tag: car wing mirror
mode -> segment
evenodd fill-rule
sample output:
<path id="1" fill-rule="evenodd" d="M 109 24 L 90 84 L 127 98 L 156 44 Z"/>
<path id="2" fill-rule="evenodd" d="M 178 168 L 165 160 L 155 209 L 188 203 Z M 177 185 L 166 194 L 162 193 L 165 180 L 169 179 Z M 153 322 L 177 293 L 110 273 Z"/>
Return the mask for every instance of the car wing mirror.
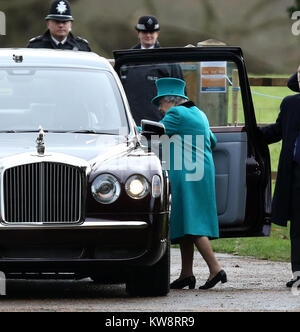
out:
<path id="1" fill-rule="evenodd" d="M 150 139 L 152 135 L 156 135 L 160 136 L 165 134 L 165 126 L 161 123 L 153 121 L 147 120 L 141 120 L 141 127 L 142 129 L 140 133 L 142 135 L 148 139 Z"/>
<path id="2" fill-rule="evenodd" d="M 165 126 L 161 123 L 148 120 L 142 120 L 141 123 L 141 129 L 142 129 L 140 133 L 142 135 L 142 139 L 141 141 L 143 146 L 148 148 L 148 151 L 154 152 L 161 161 L 161 157 L 162 153 L 161 151 L 162 147 L 159 138 L 164 135 L 165 135 L 166 129 L 165 131 Z"/>

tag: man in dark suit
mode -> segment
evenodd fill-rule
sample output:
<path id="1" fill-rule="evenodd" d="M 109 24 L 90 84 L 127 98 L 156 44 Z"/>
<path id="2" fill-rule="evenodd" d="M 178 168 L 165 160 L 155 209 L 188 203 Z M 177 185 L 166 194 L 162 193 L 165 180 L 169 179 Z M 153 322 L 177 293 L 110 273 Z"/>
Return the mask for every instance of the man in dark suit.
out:
<path id="1" fill-rule="evenodd" d="M 291 223 L 290 235 L 291 239 L 291 267 L 295 277 L 287 283 L 287 287 L 292 287 L 294 283 L 300 279 L 300 189 L 300 94 L 285 97 L 280 106 L 280 112 L 275 124 L 260 128 L 264 138 L 268 144 L 274 143 L 282 140 L 282 147 L 279 161 L 277 177 L 272 206 L 272 220 L 276 225 L 286 226 L 289 219 Z M 300 88 L 299 82 L 300 78 L 300 66 L 297 73 L 298 91 Z"/>
<path id="2" fill-rule="evenodd" d="M 135 67 L 133 66 L 127 66 L 121 69 L 121 80 L 127 95 L 130 106 L 131 112 L 136 123 L 139 126 L 142 119 L 145 119 L 155 121 L 160 121 L 163 117 L 161 113 L 151 102 L 156 94 L 156 87 L 155 83 L 157 79 L 165 77 L 171 77 L 183 79 L 183 74 L 179 64 L 156 64 L 152 65 L 148 65 Z M 150 50 L 156 48 L 160 48 L 160 44 L 158 40 L 160 29 L 159 23 L 156 17 L 149 15 L 140 17 L 135 27 L 139 42 L 130 49 L 145 49 Z"/>
<path id="3" fill-rule="evenodd" d="M 69 2 L 66 0 L 54 0 L 51 5 L 49 14 L 45 18 L 48 30 L 42 35 L 31 39 L 27 47 L 30 48 L 43 48 L 58 49 L 80 51 L 91 51 L 88 42 L 84 39 L 80 37 L 75 37 L 71 32 L 73 18 L 71 14 L 71 10 Z"/>

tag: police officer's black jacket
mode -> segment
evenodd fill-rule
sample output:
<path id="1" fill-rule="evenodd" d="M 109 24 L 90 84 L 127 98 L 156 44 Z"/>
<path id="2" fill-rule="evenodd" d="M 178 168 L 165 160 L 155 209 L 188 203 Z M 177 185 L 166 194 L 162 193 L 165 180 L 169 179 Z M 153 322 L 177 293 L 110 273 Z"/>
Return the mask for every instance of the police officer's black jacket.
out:
<path id="1" fill-rule="evenodd" d="M 31 39 L 27 47 L 30 48 L 39 48 L 60 49 L 79 51 L 85 51 L 90 52 L 91 50 L 89 46 L 88 41 L 80 37 L 74 37 L 72 33 L 70 32 L 65 43 L 60 47 L 55 43 L 51 37 L 50 32 L 48 29 L 45 34 Z"/>
<path id="2" fill-rule="evenodd" d="M 173 77 L 183 79 L 182 71 L 180 66 L 176 64 L 165 64 L 161 65 L 155 64 L 150 67 L 146 66 L 136 67 L 138 68 L 131 67 L 121 68 L 121 80 L 127 95 L 133 117 L 137 125 L 140 125 L 141 120 L 144 119 L 155 121 L 160 121 L 163 117 L 158 108 L 151 103 L 151 100 L 156 96 L 157 92 L 155 81 L 160 78 L 165 77 Z M 142 44 L 137 44 L 131 48 L 134 49 L 140 49 Z M 159 48 L 160 46 L 159 42 L 156 42 L 154 48 Z"/>
<path id="3" fill-rule="evenodd" d="M 130 49 L 141 49 L 142 47 L 141 48 L 141 43 L 139 43 L 135 45 Z M 157 41 L 156 40 L 154 47 L 155 48 L 160 48 L 160 43 Z"/>

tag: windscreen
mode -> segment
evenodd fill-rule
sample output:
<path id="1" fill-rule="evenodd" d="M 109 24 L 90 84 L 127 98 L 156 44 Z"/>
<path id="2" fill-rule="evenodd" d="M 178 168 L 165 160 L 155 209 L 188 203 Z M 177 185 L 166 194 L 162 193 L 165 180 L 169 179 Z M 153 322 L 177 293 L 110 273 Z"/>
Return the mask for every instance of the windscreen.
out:
<path id="1" fill-rule="evenodd" d="M 128 124 L 122 99 L 117 85 L 113 77 L 109 72 L 96 70 L 28 68 L 24 69 L 14 68 L 16 69 L 0 69 L 0 132 L 7 131 L 36 131 L 41 125 L 44 130 L 63 132 L 89 132 L 113 134 L 118 134 L 121 127 L 123 133 L 128 132 Z"/>

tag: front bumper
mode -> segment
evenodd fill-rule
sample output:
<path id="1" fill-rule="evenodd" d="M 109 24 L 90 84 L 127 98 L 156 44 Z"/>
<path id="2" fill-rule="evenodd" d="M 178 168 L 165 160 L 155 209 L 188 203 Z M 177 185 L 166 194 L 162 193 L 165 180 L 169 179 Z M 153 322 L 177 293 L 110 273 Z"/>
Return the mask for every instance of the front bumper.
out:
<path id="1" fill-rule="evenodd" d="M 0 271 L 5 272 L 69 272 L 89 274 L 95 273 L 101 269 L 122 271 L 135 266 L 150 266 L 156 263 L 162 256 L 166 250 L 169 230 L 168 219 L 168 213 L 157 214 L 140 216 L 139 220 L 111 220 L 87 218 L 84 223 L 77 225 L 32 225 L 0 226 Z"/>

